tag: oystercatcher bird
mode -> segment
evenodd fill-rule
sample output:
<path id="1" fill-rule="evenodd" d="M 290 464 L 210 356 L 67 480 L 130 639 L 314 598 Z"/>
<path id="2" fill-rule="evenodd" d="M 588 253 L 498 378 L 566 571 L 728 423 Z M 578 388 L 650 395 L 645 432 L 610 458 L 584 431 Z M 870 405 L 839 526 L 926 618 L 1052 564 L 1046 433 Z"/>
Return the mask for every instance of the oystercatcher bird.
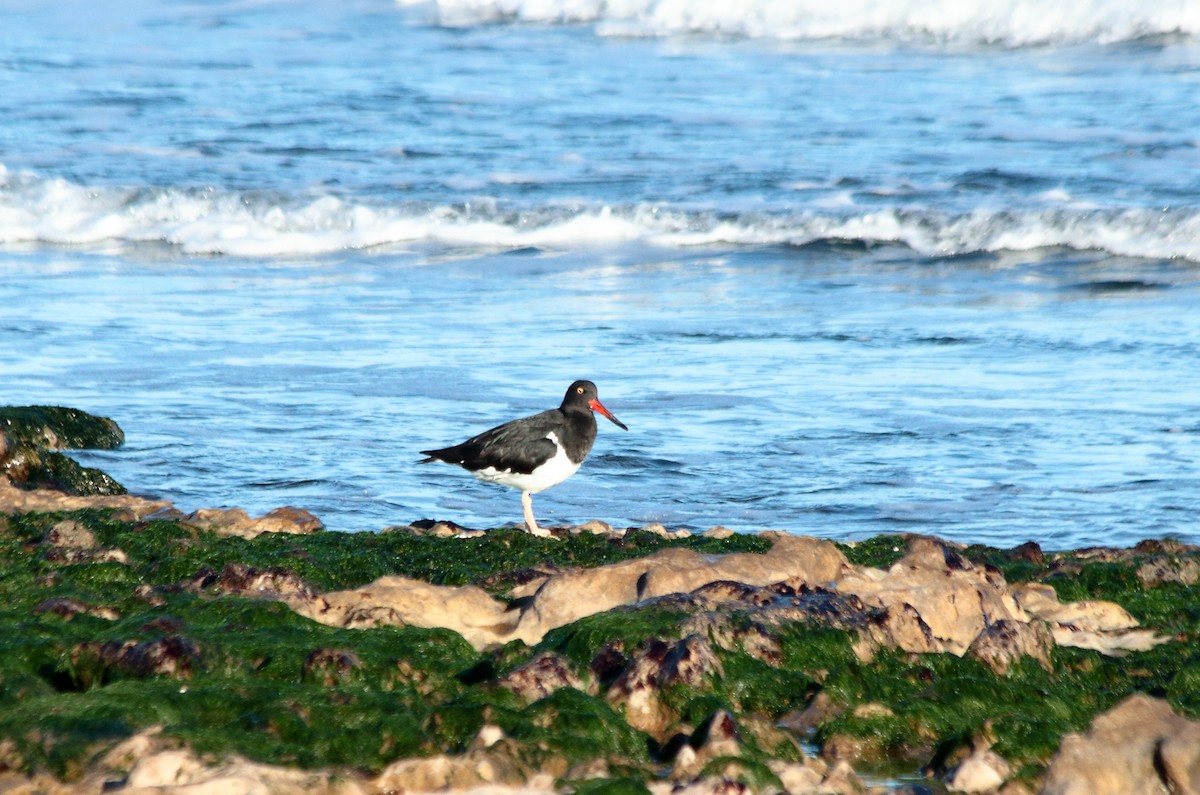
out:
<path id="1" fill-rule="evenodd" d="M 596 385 L 590 381 L 580 380 L 571 384 L 558 408 L 509 422 L 486 431 L 460 444 L 441 449 L 421 451 L 427 457 L 418 463 L 438 461 L 461 466 L 480 480 L 521 490 L 525 521 L 530 533 L 540 536 L 549 536 L 550 532 L 539 527 L 533 517 L 531 496 L 563 481 L 576 472 L 590 451 L 597 434 L 597 424 L 593 412 L 599 412 L 624 430 L 629 430 L 599 401 Z"/>

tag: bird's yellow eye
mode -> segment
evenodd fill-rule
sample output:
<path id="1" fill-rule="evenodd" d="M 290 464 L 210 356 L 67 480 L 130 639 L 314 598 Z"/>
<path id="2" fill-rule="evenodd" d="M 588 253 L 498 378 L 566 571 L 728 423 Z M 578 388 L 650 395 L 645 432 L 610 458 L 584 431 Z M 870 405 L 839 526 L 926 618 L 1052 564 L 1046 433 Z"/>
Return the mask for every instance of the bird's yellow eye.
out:
<path id="1" fill-rule="evenodd" d="M 577 391 L 578 394 L 582 394 L 584 393 L 584 389 L 581 387 L 577 387 L 576 391 Z"/>

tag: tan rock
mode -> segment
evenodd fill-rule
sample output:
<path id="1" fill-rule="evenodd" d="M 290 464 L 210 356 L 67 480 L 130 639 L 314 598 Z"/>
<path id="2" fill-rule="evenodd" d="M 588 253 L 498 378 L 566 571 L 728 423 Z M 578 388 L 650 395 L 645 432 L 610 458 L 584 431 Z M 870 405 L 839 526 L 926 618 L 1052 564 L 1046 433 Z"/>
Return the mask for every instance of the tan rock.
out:
<path id="1" fill-rule="evenodd" d="M 300 577 L 294 573 L 283 569 L 262 569 L 231 561 L 223 567 L 220 573 L 215 573 L 210 569 L 202 569 L 192 581 L 191 586 L 198 589 L 212 589 L 229 595 L 259 596 L 277 598 L 315 598 L 315 591 Z"/>
<path id="2" fill-rule="evenodd" d="M 6 478 L 0 478 L 0 513 L 21 514 L 32 512 L 66 512 L 94 508 L 106 508 L 114 510 L 116 518 L 125 521 L 137 521 L 151 515 L 172 508 L 169 502 L 146 499 L 130 495 L 92 496 L 76 496 L 49 489 L 24 490 L 15 486 Z"/>
<path id="3" fill-rule="evenodd" d="M 672 777 L 678 779 L 689 779 L 695 777 L 711 761 L 718 758 L 740 756 L 741 750 L 738 727 L 732 715 L 723 710 L 718 710 L 701 724 L 692 735 L 689 742 L 683 746 L 673 762 Z"/>
<path id="4" fill-rule="evenodd" d="M 46 542 L 53 546 L 75 549 L 91 549 L 97 547 L 97 539 L 90 529 L 75 520 L 65 520 L 55 524 L 47 534 Z"/>
<path id="5" fill-rule="evenodd" d="M 275 509 L 256 519 L 251 518 L 244 509 L 201 509 L 187 515 L 186 522 L 202 529 L 213 532 L 220 536 L 232 536 L 250 539 L 266 532 L 300 534 L 310 534 L 322 530 L 323 526 L 318 518 L 306 510 L 288 506 Z"/>
<path id="6" fill-rule="evenodd" d="M 524 774 L 507 758 L 484 751 L 478 751 L 459 756 L 440 755 L 426 758 L 401 760 L 390 765 L 372 782 L 376 790 L 386 792 L 433 792 L 449 790 L 469 790 L 488 785 L 500 785 L 517 786 L 525 782 Z"/>
<path id="7" fill-rule="evenodd" d="M 854 709 L 852 713 L 855 717 L 864 718 L 868 718 L 891 717 L 895 715 L 894 711 L 886 705 L 872 702 L 859 705 Z"/>
<path id="8" fill-rule="evenodd" d="M 840 580 L 837 585 L 837 592 L 857 596 L 867 604 L 894 610 L 912 608 L 929 629 L 938 650 L 961 656 L 990 622 L 1002 619 L 1026 621 L 1027 616 L 1010 596 L 1004 578 L 997 572 L 975 565 L 931 539 L 915 538 L 907 554 L 885 572 L 875 569 L 863 569 Z M 907 648 L 919 653 L 924 648 Z"/>
<path id="9" fill-rule="evenodd" d="M 832 765 L 829 771 L 822 780 L 821 787 L 818 791 L 819 795 L 865 795 L 867 788 L 862 780 L 847 761 L 841 760 Z"/>
<path id="10" fill-rule="evenodd" d="M 823 779 L 822 771 L 810 763 L 785 762 L 780 760 L 771 760 L 767 763 L 771 770 L 780 780 L 787 795 L 814 795 L 819 792 Z"/>
<path id="11" fill-rule="evenodd" d="M 200 664 L 200 652 L 191 641 L 178 635 L 171 635 L 140 642 L 135 640 L 79 643 L 70 651 L 72 665 L 81 676 L 90 670 L 116 669 L 138 678 L 154 676 L 165 676 L 180 679 L 190 679 Z"/>
<path id="12" fill-rule="evenodd" d="M 854 649 L 866 660 L 878 646 L 893 646 L 915 653 L 946 652 L 961 656 L 974 647 L 978 656 L 997 671 L 1005 671 L 1012 661 L 1027 653 L 1049 667 L 1051 644 L 1036 622 L 1046 622 L 1054 643 L 1099 650 L 1109 654 L 1149 648 L 1166 640 L 1152 631 L 1136 629 L 1137 623 L 1120 605 L 1095 600 L 1062 605 L 1051 587 L 1040 584 L 1023 584 L 1010 588 L 998 571 L 973 564 L 934 539 L 914 537 L 907 555 L 886 571 L 863 567 L 841 578 L 835 586 L 838 593 L 859 598 L 865 605 L 885 611 L 860 629 L 860 641 Z"/>
<path id="13" fill-rule="evenodd" d="M 38 604 L 33 611 L 35 615 L 48 613 L 61 616 L 69 620 L 76 615 L 91 615 L 109 621 L 117 621 L 120 617 L 119 612 L 112 607 L 104 606 L 94 606 L 72 597 L 52 597 Z"/>
<path id="14" fill-rule="evenodd" d="M 967 653 L 981 661 L 999 675 L 1006 675 L 1011 665 L 1024 656 L 1032 657 L 1047 671 L 1053 670 L 1050 655 L 1055 643 L 1049 626 L 1044 620 L 1038 619 L 1025 623 L 1009 619 L 1003 619 L 989 624 L 971 644 Z"/>
<path id="15" fill-rule="evenodd" d="M 402 626 L 409 625 L 430 628 L 444 627 L 456 631 L 477 648 L 481 649 L 498 642 L 509 635 L 516 621 L 515 615 L 509 612 L 506 605 L 494 599 L 483 590 L 472 586 L 457 587 L 433 585 L 422 581 L 399 576 L 386 576 L 359 588 L 328 593 L 312 598 L 293 597 L 286 600 L 295 612 L 327 625 L 350 628 L 366 628 L 383 625 Z"/>
<path id="16" fill-rule="evenodd" d="M 866 661 L 880 648 L 897 648 L 914 653 L 947 652 L 961 656 L 970 650 L 997 672 L 1005 672 L 1013 661 L 1028 654 L 1048 668 L 1053 643 L 1098 649 L 1110 653 L 1148 648 L 1165 640 L 1151 631 L 1138 629 L 1131 615 L 1113 603 L 1094 601 L 1063 605 L 1049 586 L 1027 584 L 1011 589 L 997 570 L 972 564 L 948 546 L 927 538 L 914 537 L 907 555 L 887 570 L 851 566 L 838 548 L 828 541 L 772 532 L 773 547 L 764 554 L 740 553 L 714 557 L 683 549 L 666 549 L 646 557 L 594 568 L 536 571 L 511 588 L 512 605 L 502 604 L 477 587 L 438 586 L 401 577 L 384 577 L 364 587 L 311 598 L 287 597 L 295 611 L 328 625 L 355 628 L 384 624 L 447 628 L 458 632 L 480 651 L 516 640 L 535 646 L 550 630 L 614 608 L 668 597 L 693 616 L 680 630 L 706 635 L 727 648 L 744 641 L 749 651 L 769 663 L 779 657 L 778 649 L 708 620 L 705 612 L 727 612 L 742 605 L 758 627 L 813 620 L 856 633 L 855 652 Z"/>
<path id="17" fill-rule="evenodd" d="M 834 581 L 851 568 L 843 555 L 832 542 L 777 533 L 772 548 L 763 554 L 737 553 L 715 558 L 684 549 L 668 549 L 643 558 L 596 568 L 568 570 L 552 576 L 542 585 L 522 612 L 513 637 L 535 646 L 550 629 L 568 624 L 590 615 L 664 595 L 690 592 L 706 584 L 726 580 L 758 586 L 794 579 L 816 582 Z"/>
<path id="18" fill-rule="evenodd" d="M 658 697 L 663 689 L 677 683 L 698 687 L 709 679 L 723 675 L 721 663 L 706 640 L 698 635 L 691 635 L 675 643 L 668 644 L 660 640 L 650 641 L 638 654 L 613 683 L 605 696 L 613 704 L 623 705 L 627 722 L 635 728 L 661 738 L 678 718 Z"/>
<path id="19" fill-rule="evenodd" d="M 1194 558 L 1179 558 L 1175 556 L 1161 555 L 1146 561 L 1139 566 L 1137 575 L 1143 584 L 1151 586 L 1163 583 L 1178 583 L 1190 587 L 1200 581 L 1200 563 Z"/>
<path id="20" fill-rule="evenodd" d="M 1151 630 L 1138 629 L 1138 622 L 1122 607 L 1112 602 L 1093 600 L 1086 600 L 1074 603 L 1060 603 L 1053 587 L 1040 583 L 1024 583 L 1013 587 L 1013 597 L 1030 616 L 1048 622 L 1057 645 L 1090 649 L 1112 655 L 1132 651 L 1146 650 L 1169 640 Z"/>
<path id="21" fill-rule="evenodd" d="M 584 686 L 582 681 L 574 672 L 566 659 L 551 653 L 543 653 L 500 679 L 497 684 L 517 694 L 530 701 L 541 699 L 564 687 L 568 687 L 583 690 Z"/>
<path id="22" fill-rule="evenodd" d="M 126 786 L 135 789 L 139 788 L 176 786 L 189 783 L 203 766 L 190 750 L 180 749 L 161 751 L 137 760 L 127 778 Z"/>
<path id="23" fill-rule="evenodd" d="M 611 536 L 615 535 L 614 528 L 606 522 L 598 520 L 591 520 L 571 529 L 573 533 L 581 533 Z"/>
<path id="24" fill-rule="evenodd" d="M 472 750 L 484 749 L 489 748 L 504 739 L 506 735 L 502 728 L 494 724 L 487 723 L 482 726 L 470 745 Z"/>
<path id="25" fill-rule="evenodd" d="M 91 562 L 115 562 L 123 564 L 128 563 L 128 556 L 123 550 L 115 548 L 100 548 L 96 536 L 88 527 L 74 520 L 64 520 L 54 525 L 46 535 L 45 543 L 51 548 L 44 553 L 47 560 L 71 564 Z"/>
<path id="26" fill-rule="evenodd" d="M 975 751 L 961 763 L 957 767 L 946 780 L 947 787 L 953 792 L 974 793 L 990 793 L 998 791 L 1012 773 L 1012 766 L 1003 758 L 989 748 L 983 748 Z"/>
<path id="27" fill-rule="evenodd" d="M 681 785 L 676 785 L 669 782 L 658 782 L 649 784 L 648 788 L 653 795 L 750 795 L 750 789 L 746 784 L 729 778 L 710 776 Z"/>
<path id="28" fill-rule="evenodd" d="M 1086 735 L 1070 734 L 1065 737 L 1047 772 L 1041 793 L 1045 795 L 1161 795 L 1165 793 L 1200 793 L 1200 723 L 1177 715 L 1165 701 L 1138 694 L 1129 697 L 1107 712 L 1096 717 Z"/>
<path id="29" fill-rule="evenodd" d="M 187 748 L 160 751 L 139 759 L 130 771 L 125 787 L 120 790 L 124 795 L 366 795 L 367 790 L 358 782 L 349 778 L 339 778 L 326 771 L 311 772 L 256 763 L 237 757 L 232 757 L 213 765 L 205 765 Z"/>

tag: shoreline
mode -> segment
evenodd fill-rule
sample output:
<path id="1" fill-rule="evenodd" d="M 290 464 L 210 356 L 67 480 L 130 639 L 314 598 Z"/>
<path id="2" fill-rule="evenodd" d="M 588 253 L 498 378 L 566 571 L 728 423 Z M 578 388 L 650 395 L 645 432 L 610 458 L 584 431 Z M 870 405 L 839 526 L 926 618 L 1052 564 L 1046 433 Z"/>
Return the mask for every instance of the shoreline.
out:
<path id="1" fill-rule="evenodd" d="M 1192 670 L 1200 670 L 1200 549 L 1166 539 L 1132 547 L 1047 552 L 1032 543 L 1004 550 L 910 534 L 847 544 L 771 531 L 748 535 L 718 528 L 699 534 L 588 523 L 542 539 L 508 528 L 474 532 L 440 521 L 354 534 L 324 532 L 316 516 L 289 506 L 255 519 L 238 510 L 179 511 L 167 502 L 141 499 L 90 472 L 73 481 L 54 449 L 97 440 L 66 433 L 55 413 L 23 435 L 0 423 L 0 557 L 4 653 L 0 671 L 0 792 L 255 792 L 362 793 L 446 791 L 704 795 L 708 793 L 1127 792 L 1148 783 L 1197 787 L 1200 703 Z M 120 429 L 104 419 L 63 410 L 115 446 Z M 11 474 L 18 469 L 35 476 L 18 486 Z"/>

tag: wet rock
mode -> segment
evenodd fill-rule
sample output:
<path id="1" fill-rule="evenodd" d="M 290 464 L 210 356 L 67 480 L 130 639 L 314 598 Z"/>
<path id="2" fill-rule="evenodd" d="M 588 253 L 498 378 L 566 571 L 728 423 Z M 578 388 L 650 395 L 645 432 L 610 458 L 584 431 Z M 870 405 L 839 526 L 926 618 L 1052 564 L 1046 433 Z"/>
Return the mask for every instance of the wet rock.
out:
<path id="1" fill-rule="evenodd" d="M 531 702 L 546 697 L 560 688 L 567 687 L 584 690 L 585 686 L 581 679 L 575 674 L 567 660 L 553 653 L 544 653 L 499 679 L 497 685 L 513 692 Z"/>
<path id="2" fill-rule="evenodd" d="M 0 407 L 0 469 L 9 481 L 26 489 L 49 489 L 70 495 L 117 495 L 126 493 L 124 487 L 100 470 L 84 467 L 57 451 L 68 449 L 114 449 L 124 442 L 124 434 L 112 420 L 72 409 L 44 406 Z"/>
<path id="3" fill-rule="evenodd" d="M 844 707 L 834 702 L 826 692 L 822 691 L 816 694 L 803 709 L 786 714 L 779 721 L 780 727 L 803 736 L 812 735 L 820 725 L 824 724 L 844 711 Z"/>
<path id="4" fill-rule="evenodd" d="M 319 519 L 305 510 L 289 506 L 275 509 L 256 519 L 252 518 L 242 509 L 201 509 L 188 514 L 185 520 L 188 524 L 224 537 L 234 536 L 249 539 L 268 532 L 276 533 L 309 534 L 322 530 L 323 526 Z"/>
<path id="5" fill-rule="evenodd" d="M 552 629 L 622 606 L 656 603 L 696 615 L 680 629 L 708 636 L 728 649 L 741 641 L 764 662 L 781 659 L 767 628 L 799 621 L 855 632 L 855 652 L 866 662 L 881 648 L 897 648 L 914 653 L 946 652 L 961 656 L 970 650 L 995 670 L 1006 671 L 1013 661 L 1027 654 L 1049 666 L 1051 644 L 1044 629 L 1049 626 L 1053 642 L 1111 652 L 1148 648 L 1165 640 L 1151 631 L 1137 629 L 1132 616 L 1113 603 L 1095 601 L 1061 605 L 1049 586 L 1028 583 L 1011 590 L 999 571 L 972 564 L 951 548 L 927 538 L 916 537 L 907 555 L 887 570 L 852 566 L 831 542 L 774 533 L 772 548 L 763 554 L 742 553 L 713 557 L 678 548 L 666 549 L 646 557 L 588 569 L 543 569 L 513 588 L 508 606 L 474 586 L 438 586 L 401 577 L 386 577 L 360 588 L 315 597 L 301 592 L 284 596 L 296 612 L 332 626 L 367 627 L 381 624 L 447 628 L 459 632 L 478 650 L 501 646 L 515 639 L 534 646 Z M 735 611 L 748 620 L 735 633 L 721 617 Z"/>
<path id="6" fill-rule="evenodd" d="M 75 409 L 49 406 L 27 406 L 23 407 L 0 407 L 0 435 L 5 440 L 0 442 L 0 454 L 22 447 L 41 448 L 52 450 L 77 449 L 117 449 L 124 441 L 124 433 L 113 420 Z"/>
<path id="7" fill-rule="evenodd" d="M 1050 765 L 1042 789 L 1042 795 L 1159 795 L 1163 793 L 1200 793 L 1200 722 L 1181 717 L 1163 700 L 1138 694 L 1129 697 L 1107 712 L 1097 716 L 1085 735 L 1067 734 Z"/>
<path id="8" fill-rule="evenodd" d="M 606 689 L 629 667 L 631 660 L 624 652 L 623 644 L 619 643 L 604 644 L 597 652 L 589 664 L 589 670 L 593 678 L 601 688 Z"/>

